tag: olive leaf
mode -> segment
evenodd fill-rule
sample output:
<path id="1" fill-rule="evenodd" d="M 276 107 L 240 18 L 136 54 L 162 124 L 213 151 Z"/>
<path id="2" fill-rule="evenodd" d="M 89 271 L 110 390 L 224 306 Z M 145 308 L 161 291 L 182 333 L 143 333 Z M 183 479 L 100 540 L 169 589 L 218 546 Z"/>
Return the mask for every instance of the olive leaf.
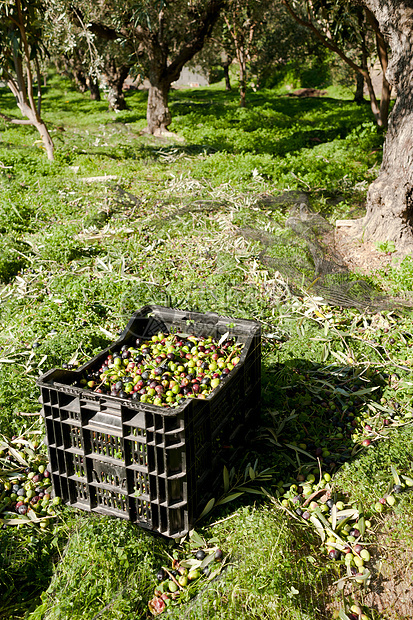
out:
<path id="1" fill-rule="evenodd" d="M 224 464 L 223 473 L 223 477 L 224 491 L 225 493 L 228 492 L 230 483 L 229 479 L 229 475 L 227 467 Z"/>
<path id="2" fill-rule="evenodd" d="M 9 451 L 19 463 L 27 467 L 29 465 L 27 461 L 21 456 L 19 452 L 14 449 L 10 444 L 8 447 Z"/>
<path id="3" fill-rule="evenodd" d="M 216 502 L 216 506 L 225 504 L 236 499 L 242 495 L 243 495 L 244 492 L 242 491 L 240 492 L 233 493 L 225 497 L 224 497 Z"/>
<path id="4" fill-rule="evenodd" d="M 211 512 L 215 504 L 215 498 L 211 498 L 206 505 L 199 516 L 199 519 L 201 519 Z"/>
<path id="5" fill-rule="evenodd" d="M 218 342 L 217 346 L 219 347 L 227 339 L 229 335 L 229 331 L 228 331 L 223 334 Z"/>
<path id="6" fill-rule="evenodd" d="M 320 521 L 315 515 L 310 515 L 310 520 L 313 524 L 315 526 L 316 530 L 320 537 L 322 541 L 323 542 L 324 542 L 326 537 L 324 528 L 323 527 Z"/>
<path id="7" fill-rule="evenodd" d="M 198 560 L 190 558 L 191 559 L 185 559 L 180 562 L 180 565 L 181 567 L 190 569 L 197 568 L 200 566 L 200 560 Z"/>
<path id="8" fill-rule="evenodd" d="M 360 503 L 358 506 L 359 516 L 357 524 L 361 536 L 364 536 L 365 530 L 365 519 L 363 511 L 362 506 Z"/>
<path id="9" fill-rule="evenodd" d="M 336 530 L 337 522 L 337 508 L 335 504 L 334 504 L 331 509 L 332 527 L 333 530 Z"/>
<path id="10" fill-rule="evenodd" d="M 313 460 L 316 460 L 316 458 L 312 455 L 303 449 L 299 447 L 292 444 L 286 443 L 283 445 L 294 450 L 294 451 L 302 453 L 307 456 Z"/>
<path id="11" fill-rule="evenodd" d="M 216 548 L 214 548 L 214 549 L 210 551 L 202 561 L 200 565 L 200 568 L 201 570 L 208 566 L 211 562 L 213 562 L 215 558 L 215 554 Z"/>
<path id="12" fill-rule="evenodd" d="M 393 465 L 391 465 L 391 471 L 396 485 L 402 485 L 402 482 L 397 471 Z"/>
<path id="13" fill-rule="evenodd" d="M 344 544 L 340 543 L 333 542 L 329 542 L 328 545 L 328 546 L 336 549 L 340 551 L 343 551 L 346 547 Z"/>
<path id="14" fill-rule="evenodd" d="M 204 547 L 206 543 L 203 539 L 195 530 L 191 530 L 189 534 L 190 541 L 194 543 L 197 547 Z"/>

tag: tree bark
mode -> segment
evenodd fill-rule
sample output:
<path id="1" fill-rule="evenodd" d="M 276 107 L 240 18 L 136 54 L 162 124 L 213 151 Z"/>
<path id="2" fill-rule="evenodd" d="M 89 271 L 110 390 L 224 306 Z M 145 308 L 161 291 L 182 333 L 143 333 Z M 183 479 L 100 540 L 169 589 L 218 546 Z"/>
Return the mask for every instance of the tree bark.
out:
<path id="1" fill-rule="evenodd" d="M 172 120 L 172 116 L 168 107 L 168 100 L 171 81 L 152 77 L 149 88 L 147 108 L 147 120 L 149 133 L 156 135 L 160 135 L 165 131 L 166 131 Z"/>
<path id="2" fill-rule="evenodd" d="M 246 56 L 243 48 L 241 47 L 236 49 L 236 53 L 239 64 L 239 81 L 240 101 L 239 106 L 245 108 L 246 106 Z"/>
<path id="3" fill-rule="evenodd" d="M 397 249 L 403 254 L 413 249 L 413 0 L 364 0 L 364 3 L 376 18 L 382 32 L 386 33 L 392 52 L 386 75 L 388 82 L 395 87 L 397 95 L 396 101 L 389 119 L 389 124 L 384 147 L 383 161 L 378 178 L 370 186 L 367 198 L 367 212 L 362 221 L 363 239 L 377 241 L 393 241 Z"/>
<path id="4" fill-rule="evenodd" d="M 109 105 L 109 109 L 116 110 L 125 110 L 127 107 L 123 91 L 123 85 L 129 73 L 130 68 L 130 64 L 118 64 L 113 57 L 107 57 L 105 60 L 103 79 L 108 89 L 107 98 Z"/>
<path id="5" fill-rule="evenodd" d="M 225 89 L 226 91 L 230 91 L 232 90 L 231 85 L 229 73 L 229 67 L 232 62 L 232 58 L 229 62 L 229 60 L 223 63 L 222 64 L 224 72 L 225 84 Z"/>
<path id="6" fill-rule="evenodd" d="M 25 90 L 21 90 L 13 79 L 9 78 L 7 84 L 14 95 L 18 106 L 21 112 L 27 119 L 10 119 L 2 115 L 2 117 L 15 124 L 29 124 L 34 126 L 40 134 L 45 151 L 49 160 L 54 160 L 54 146 L 52 140 L 45 124 L 39 115 L 30 97 L 27 97 Z"/>
<path id="7" fill-rule="evenodd" d="M 358 104 L 365 102 L 364 95 L 364 79 L 362 74 L 358 72 L 356 72 L 356 90 L 354 98 L 354 101 Z"/>
<path id="8" fill-rule="evenodd" d="M 382 90 L 380 102 L 380 116 L 383 122 L 382 127 L 387 129 L 388 123 L 389 110 L 392 88 L 386 77 L 386 73 L 388 66 L 388 47 L 377 20 L 371 11 L 366 6 L 365 11 L 367 19 L 375 32 L 376 38 L 376 45 L 378 58 L 382 69 Z"/>
<path id="9" fill-rule="evenodd" d="M 89 89 L 90 93 L 90 99 L 95 101 L 99 101 L 101 100 L 100 91 L 99 87 L 98 80 L 92 76 L 88 75 L 86 79 L 87 88 Z"/>

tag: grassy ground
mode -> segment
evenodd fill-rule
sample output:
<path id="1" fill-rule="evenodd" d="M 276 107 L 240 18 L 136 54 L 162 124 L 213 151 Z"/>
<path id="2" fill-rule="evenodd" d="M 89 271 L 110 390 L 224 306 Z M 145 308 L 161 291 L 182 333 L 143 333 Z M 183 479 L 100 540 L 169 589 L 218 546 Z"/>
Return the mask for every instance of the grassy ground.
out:
<path id="1" fill-rule="evenodd" d="M 56 145 L 56 162 L 48 163 L 31 128 L 3 124 L 0 142 L 0 428 L 9 443 L 13 436 L 43 434 L 35 377 L 49 369 L 74 360 L 84 362 L 118 336 L 134 310 L 150 303 L 259 320 L 263 326 L 263 415 L 245 458 L 236 467 L 253 484 L 248 466 L 258 461 L 257 471 L 272 467 L 276 473 L 265 483 L 266 495 L 247 493 L 213 510 L 196 528 L 206 546 L 219 545 L 229 561 L 215 580 L 202 582 L 198 596 L 166 611 L 169 618 L 290 618 L 296 620 L 333 618 L 335 610 L 348 611 L 353 602 L 364 604 L 368 618 L 411 618 L 412 610 L 397 590 L 400 574 L 411 577 L 411 557 L 404 551 L 412 547 L 412 495 L 403 491 L 385 511 L 375 504 L 393 488 L 395 471 L 407 475 L 412 472 L 411 346 L 413 335 L 412 312 L 394 304 L 380 310 L 325 305 L 308 285 L 315 279 L 314 254 L 309 251 L 308 239 L 289 227 L 290 205 L 273 201 L 284 190 L 306 193 L 321 230 L 340 219 L 361 213 L 366 188 L 379 171 L 382 137 L 377 133 L 368 108 L 335 98 L 297 99 L 265 91 L 250 94 L 248 109 L 237 108 L 238 93 L 225 93 L 220 86 L 171 93 L 172 127 L 178 139 L 159 140 L 140 134 L 145 124 L 145 92 L 129 93 L 127 112 L 108 112 L 106 102 L 91 102 L 64 81 L 51 78 L 44 100 L 44 115 Z M 168 562 L 168 553 L 190 554 L 189 542 L 168 543 L 122 521 L 93 516 L 63 508 L 53 526 L 45 531 L 27 525 L 0 529 L 0 617 L 36 620 L 118 618 L 123 620 L 147 617 L 158 568 Z M 329 559 L 315 522 L 299 519 L 293 508 L 294 485 L 314 474 L 318 482 L 320 469 L 328 492 L 347 507 L 361 506 L 369 523 L 363 538 L 371 552 L 369 585 L 365 588 L 346 576 L 345 561 Z M 379 295 L 382 289 L 407 298 L 413 286 L 413 264 L 407 259 L 367 278 L 346 273 L 346 287 L 351 278 Z M 0 108 L 13 113 L 13 98 L 1 89 Z"/>

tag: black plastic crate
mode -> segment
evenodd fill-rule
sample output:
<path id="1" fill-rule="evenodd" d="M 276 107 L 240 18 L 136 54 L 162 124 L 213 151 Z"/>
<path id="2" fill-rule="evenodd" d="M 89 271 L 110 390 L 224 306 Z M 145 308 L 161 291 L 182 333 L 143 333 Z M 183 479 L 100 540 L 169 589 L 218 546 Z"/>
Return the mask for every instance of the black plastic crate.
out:
<path id="1" fill-rule="evenodd" d="M 189 531 L 208 500 L 221 483 L 223 465 L 231 462 L 243 448 L 248 430 L 257 425 L 260 413 L 261 379 L 261 328 L 258 322 L 177 310 L 153 305 L 145 307 L 134 313 L 120 339 L 76 371 L 52 369 L 36 381 L 40 385 L 53 488 L 65 503 L 84 510 L 125 518 L 146 528 L 169 537 L 180 537 Z M 97 393 L 75 386 L 84 372 L 101 364 L 109 352 L 133 343 L 137 337 L 149 338 L 160 331 L 171 333 L 177 332 L 220 339 L 225 333 L 244 344 L 239 363 L 212 393 L 204 399 L 188 398 L 176 407 L 162 407 Z"/>

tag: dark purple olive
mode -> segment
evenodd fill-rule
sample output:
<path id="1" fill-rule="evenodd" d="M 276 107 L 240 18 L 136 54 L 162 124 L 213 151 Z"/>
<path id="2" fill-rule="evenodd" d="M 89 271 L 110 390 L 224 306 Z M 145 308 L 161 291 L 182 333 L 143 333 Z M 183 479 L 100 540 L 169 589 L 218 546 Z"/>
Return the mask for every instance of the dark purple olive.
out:
<path id="1" fill-rule="evenodd" d="M 197 551 L 196 556 L 195 556 L 197 560 L 202 560 L 204 559 L 206 554 L 205 553 L 202 549 L 201 549 Z"/>
<path id="2" fill-rule="evenodd" d="M 223 552 L 219 547 L 215 552 L 214 556 L 215 560 L 220 561 L 223 557 Z"/>
<path id="3" fill-rule="evenodd" d="M 166 576 L 166 575 L 163 569 L 159 569 L 156 576 L 158 581 L 161 582 L 165 580 Z"/>
<path id="4" fill-rule="evenodd" d="M 339 550 L 335 549 L 331 549 L 329 552 L 329 555 L 330 559 L 336 560 L 340 559 L 340 555 L 341 555 Z"/>

